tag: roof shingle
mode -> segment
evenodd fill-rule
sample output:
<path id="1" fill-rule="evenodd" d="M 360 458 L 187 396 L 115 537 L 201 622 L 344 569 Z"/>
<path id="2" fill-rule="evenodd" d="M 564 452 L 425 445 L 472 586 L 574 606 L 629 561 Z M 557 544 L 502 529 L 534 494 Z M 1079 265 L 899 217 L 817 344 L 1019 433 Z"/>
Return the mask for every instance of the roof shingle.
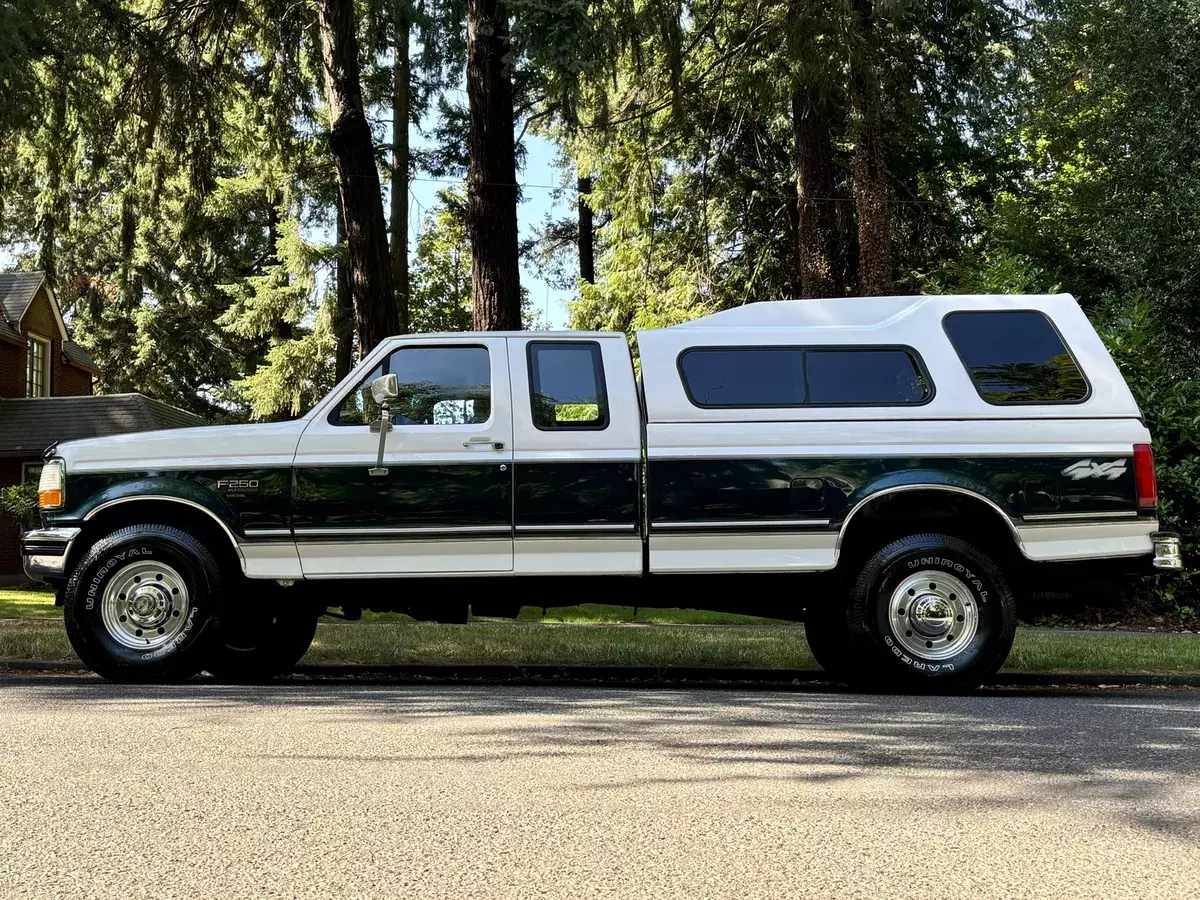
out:
<path id="1" fill-rule="evenodd" d="M 0 456 L 36 456 L 55 441 L 64 441 L 135 432 L 197 426 L 207 424 L 201 417 L 141 394 L 126 394 L 39 398 L 0 399 Z"/>
<path id="2" fill-rule="evenodd" d="M 13 330 L 18 326 L 34 296 L 45 278 L 42 272 L 11 272 L 9 273 L 0 273 L 0 319 L 4 320 Z"/>

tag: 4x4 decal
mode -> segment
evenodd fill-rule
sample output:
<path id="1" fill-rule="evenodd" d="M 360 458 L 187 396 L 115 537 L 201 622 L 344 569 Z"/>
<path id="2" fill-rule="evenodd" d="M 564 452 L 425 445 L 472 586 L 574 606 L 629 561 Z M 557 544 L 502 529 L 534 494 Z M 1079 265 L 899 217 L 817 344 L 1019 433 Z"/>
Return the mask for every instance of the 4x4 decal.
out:
<path id="1" fill-rule="evenodd" d="M 1096 462 L 1091 459 L 1085 459 L 1074 463 L 1062 470 L 1062 474 L 1068 476 L 1074 480 L 1081 480 L 1091 478 L 1106 478 L 1110 480 L 1115 480 L 1126 473 L 1127 460 L 1121 459 L 1108 462 Z"/>

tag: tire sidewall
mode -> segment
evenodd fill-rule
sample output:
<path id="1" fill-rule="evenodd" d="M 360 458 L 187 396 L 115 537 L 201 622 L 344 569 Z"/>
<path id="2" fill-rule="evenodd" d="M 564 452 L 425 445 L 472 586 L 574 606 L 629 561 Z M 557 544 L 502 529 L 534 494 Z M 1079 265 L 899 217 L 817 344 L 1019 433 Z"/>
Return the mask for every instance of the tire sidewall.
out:
<path id="1" fill-rule="evenodd" d="M 897 676 L 905 686 L 926 685 L 973 686 L 994 673 L 1010 652 L 1015 628 L 1015 613 L 1011 591 L 996 565 L 966 542 L 949 536 L 921 535 L 899 540 L 880 550 L 865 566 L 852 594 L 852 618 L 859 641 L 871 643 L 876 665 L 886 673 Z M 943 572 L 963 582 L 971 591 L 978 611 L 978 629 L 959 653 L 948 659 L 933 661 L 919 659 L 908 652 L 898 640 L 889 611 L 889 602 L 894 589 L 912 574 L 922 571 Z"/>
<path id="2" fill-rule="evenodd" d="M 168 527 L 136 526 L 120 530 L 100 540 L 84 555 L 68 582 L 65 601 L 68 636 L 82 660 L 100 675 L 116 680 L 142 681 L 173 677 L 188 677 L 198 671 L 205 647 L 219 619 L 221 592 L 221 574 L 216 562 L 199 541 L 184 532 Z M 109 633 L 102 619 L 102 600 L 108 586 L 128 564 L 149 560 L 161 561 L 175 569 L 183 579 L 189 591 L 189 606 L 185 623 L 175 638 L 165 645 L 147 651 L 124 646 Z"/>

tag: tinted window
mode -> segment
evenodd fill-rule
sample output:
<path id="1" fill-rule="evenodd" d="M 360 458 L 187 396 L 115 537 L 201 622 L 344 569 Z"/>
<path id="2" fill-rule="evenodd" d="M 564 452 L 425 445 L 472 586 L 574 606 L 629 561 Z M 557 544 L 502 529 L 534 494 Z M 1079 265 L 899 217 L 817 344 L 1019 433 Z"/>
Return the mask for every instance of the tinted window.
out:
<path id="1" fill-rule="evenodd" d="M 782 407 L 802 405 L 805 401 L 803 350 L 796 348 L 713 348 L 687 350 L 680 357 L 680 368 L 685 388 L 692 403 L 698 406 L 731 407 Z"/>
<path id="2" fill-rule="evenodd" d="M 371 397 L 370 385 L 375 378 L 385 374 L 396 374 L 399 384 L 399 397 L 391 405 L 393 423 L 397 425 L 440 425 L 479 424 L 487 421 L 491 414 L 490 367 L 488 351 L 485 347 L 455 346 L 451 347 L 405 347 L 392 352 L 376 367 L 342 403 L 336 414 L 336 424 L 363 425 L 379 417 L 379 409 Z"/>
<path id="3" fill-rule="evenodd" d="M 532 415 L 535 426 L 540 429 L 575 428 L 606 428 L 608 418 L 607 403 L 599 344 L 589 342 L 535 342 L 528 345 Z"/>
<path id="4" fill-rule="evenodd" d="M 945 330 L 982 397 L 989 403 L 1070 403 L 1085 400 L 1089 390 L 1086 381 L 1050 320 L 1039 311 L 965 311 L 948 314 L 944 321 Z"/>
<path id="5" fill-rule="evenodd" d="M 911 354 L 902 349 L 855 349 L 819 350 L 811 349 L 806 352 L 808 402 L 814 404 L 840 404 L 855 405 L 906 404 L 923 402 L 929 395 L 928 385 Z"/>
<path id="6" fill-rule="evenodd" d="M 691 402 L 700 407 L 788 407 L 806 405 L 882 405 L 922 403 L 931 396 L 931 387 L 910 350 L 888 348 L 704 348 L 685 351 L 680 358 L 680 372 Z"/>

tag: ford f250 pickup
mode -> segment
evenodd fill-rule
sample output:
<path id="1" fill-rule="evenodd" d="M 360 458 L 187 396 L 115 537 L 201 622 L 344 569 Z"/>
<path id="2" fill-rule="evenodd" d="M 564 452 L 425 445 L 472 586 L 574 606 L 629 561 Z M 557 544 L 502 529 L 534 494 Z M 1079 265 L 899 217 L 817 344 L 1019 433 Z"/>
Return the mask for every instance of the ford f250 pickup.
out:
<path id="1" fill-rule="evenodd" d="M 228 677 L 271 677 L 293 667 L 309 646 L 321 613 L 397 609 L 425 619 L 466 622 L 468 614 L 515 615 L 522 605 L 561 605 L 616 596 L 626 603 L 718 609 L 802 620 L 815 657 L 837 676 L 857 684 L 949 691 L 977 685 L 1001 666 L 1014 640 L 1016 598 L 1053 585 L 1181 568 L 1179 537 L 1158 531 L 1152 440 L 1120 372 L 1073 297 L 1055 296 L 937 296 L 762 302 L 637 336 L 640 379 L 623 333 L 538 332 L 407 335 L 386 340 L 307 414 L 295 421 L 155 432 L 68 443 L 49 449 L 38 490 L 44 526 L 23 537 L 25 571 L 60 591 L 69 638 L 83 662 L 108 679 L 138 681 L 186 678 L 203 669 Z"/>

